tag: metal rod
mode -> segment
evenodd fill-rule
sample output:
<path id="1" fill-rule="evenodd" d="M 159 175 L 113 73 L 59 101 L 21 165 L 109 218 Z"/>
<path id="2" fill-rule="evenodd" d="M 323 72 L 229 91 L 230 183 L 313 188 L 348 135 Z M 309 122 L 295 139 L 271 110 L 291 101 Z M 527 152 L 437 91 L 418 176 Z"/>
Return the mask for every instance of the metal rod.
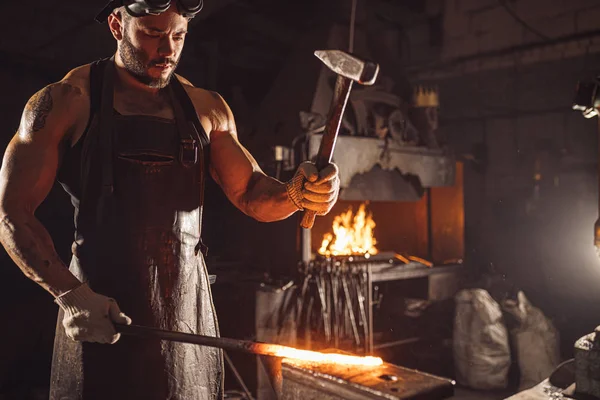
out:
<path id="1" fill-rule="evenodd" d="M 332 300 L 332 289 L 330 284 L 331 280 L 329 279 L 331 270 L 327 269 L 323 274 L 324 277 L 323 280 L 324 287 L 328 313 L 328 323 L 329 335 L 328 344 L 331 343 L 333 332 L 332 323 L 333 319 Z"/>
<path id="2" fill-rule="evenodd" d="M 324 285 L 323 274 L 322 270 L 317 274 L 315 274 L 315 281 L 317 288 L 317 290 L 321 304 L 321 310 L 323 321 L 324 332 L 327 343 L 331 340 L 330 321 L 330 312 L 328 308 L 328 304 Z"/>
<path id="3" fill-rule="evenodd" d="M 314 303 L 314 298 L 315 297 L 311 296 L 309 298 L 305 322 L 305 341 L 304 346 L 307 348 L 311 348 L 312 342 L 311 327 L 311 323 L 312 311 Z"/>
<path id="4" fill-rule="evenodd" d="M 251 393 L 245 383 L 243 379 L 234 365 L 232 361 L 228 355 L 224 350 L 223 354 L 226 361 L 229 367 L 233 373 L 238 383 L 241 387 L 245 394 L 248 400 L 254 400 Z"/>
<path id="5" fill-rule="evenodd" d="M 359 272 L 356 277 L 356 283 L 355 287 L 358 301 L 358 305 L 360 313 L 361 321 L 363 328 L 364 339 L 367 347 L 369 342 L 369 323 L 366 311 L 365 303 L 366 301 L 366 291 L 363 290 L 366 289 L 366 277 L 363 279 L 361 279 L 362 272 Z M 366 271 L 364 270 L 365 274 L 366 276 Z"/>
<path id="6" fill-rule="evenodd" d="M 598 255 L 600 255 L 600 197 L 599 195 L 598 210 L 598 218 L 595 223 L 594 228 L 594 243 L 595 249 Z M 597 117 L 598 121 L 597 130 L 597 140 L 598 152 L 599 158 L 600 156 L 600 117 Z M 597 163 L 598 173 L 598 189 L 600 194 L 600 157 Z"/>
<path id="7" fill-rule="evenodd" d="M 332 271 L 330 275 L 332 294 L 334 321 L 333 331 L 334 341 L 334 347 L 339 349 L 339 343 L 341 328 L 340 326 L 341 322 L 339 296 L 338 276 L 338 272 L 334 265 L 332 267 Z"/>
<path id="8" fill-rule="evenodd" d="M 351 9 L 351 13 L 349 27 L 349 51 L 351 54 L 354 50 L 354 40 L 355 32 L 356 14 L 357 0 L 352 0 Z"/>
<path id="9" fill-rule="evenodd" d="M 265 350 L 265 344 L 249 341 L 226 338 L 199 335 L 180 332 L 169 331 L 148 327 L 136 325 L 129 325 L 115 324 L 116 331 L 124 335 L 128 335 L 187 343 L 219 348 L 229 350 L 239 351 L 252 354 L 273 355 Z"/>
<path id="10" fill-rule="evenodd" d="M 414 338 L 410 338 L 394 341 L 383 343 L 378 344 L 373 347 L 376 349 L 381 349 L 398 346 L 417 342 L 421 340 L 421 338 L 419 337 L 412 337 Z"/>
<path id="11" fill-rule="evenodd" d="M 346 302 L 346 307 L 350 321 L 355 340 L 356 345 L 359 346 L 361 342 L 354 314 L 352 300 L 350 294 L 346 277 L 350 273 L 347 271 L 342 274 L 342 286 Z"/>
<path id="12" fill-rule="evenodd" d="M 297 299 L 296 312 L 296 325 L 299 327 L 301 323 L 302 314 L 307 291 L 309 283 L 311 276 L 310 274 L 306 269 L 300 293 Z"/>
<path id="13" fill-rule="evenodd" d="M 290 358 L 308 361 L 341 363 L 346 364 L 375 365 L 380 365 L 384 362 L 379 358 L 366 358 L 353 356 L 342 354 L 324 354 L 317 352 L 297 349 L 290 347 L 281 345 L 225 338 L 199 335 L 135 325 L 129 325 L 115 324 L 117 332 L 126 335 L 131 335 L 146 338 L 179 342 L 219 348 L 225 350 L 233 350 L 247 353 L 273 357 L 278 358 Z M 309 303 L 309 317 L 312 306 L 312 300 Z"/>
<path id="14" fill-rule="evenodd" d="M 372 267 L 370 263 L 367 266 L 367 297 L 368 305 L 367 309 L 368 313 L 368 337 L 366 341 L 366 353 L 369 355 L 373 353 L 374 347 L 373 307 L 373 292 L 372 287 L 373 283 L 372 278 Z"/>
<path id="15" fill-rule="evenodd" d="M 428 259 L 433 261 L 433 233 L 432 210 L 432 192 L 431 188 L 426 188 L 426 195 L 427 217 L 427 229 L 428 245 L 427 243 Z"/>

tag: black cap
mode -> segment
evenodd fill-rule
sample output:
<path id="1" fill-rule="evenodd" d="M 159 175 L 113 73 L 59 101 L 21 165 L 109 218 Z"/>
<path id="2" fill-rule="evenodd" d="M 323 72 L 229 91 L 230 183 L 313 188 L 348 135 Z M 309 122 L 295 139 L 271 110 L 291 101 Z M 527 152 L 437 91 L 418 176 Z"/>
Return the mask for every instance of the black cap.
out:
<path id="1" fill-rule="evenodd" d="M 95 18 L 96 21 L 100 23 L 104 23 L 106 22 L 108 17 L 114 10 L 122 5 L 122 1 L 118 0 L 111 0 L 97 15 Z"/>

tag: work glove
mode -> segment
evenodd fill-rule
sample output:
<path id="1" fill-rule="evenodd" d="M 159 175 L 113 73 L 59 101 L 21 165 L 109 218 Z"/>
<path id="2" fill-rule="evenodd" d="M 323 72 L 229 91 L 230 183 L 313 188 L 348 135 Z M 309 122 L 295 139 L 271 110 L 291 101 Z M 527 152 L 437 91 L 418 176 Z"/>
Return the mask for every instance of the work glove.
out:
<path id="1" fill-rule="evenodd" d="M 332 163 L 329 164 L 319 172 L 313 163 L 307 161 L 300 164 L 294 176 L 290 181 L 286 183 L 286 188 L 289 198 L 299 210 L 312 210 L 318 215 L 324 215 L 329 212 L 337 200 L 340 184 L 338 167 Z"/>
<path id="2" fill-rule="evenodd" d="M 127 325 L 131 324 L 131 319 L 120 311 L 119 307 L 114 299 L 98 294 L 91 290 L 88 285 L 85 283 L 57 297 L 54 301 L 64 310 L 64 317 L 62 323 L 65 329 L 66 335 L 73 340 L 79 341 L 114 344 L 119 340 L 120 334 L 116 332 L 113 323 L 125 324 Z"/>

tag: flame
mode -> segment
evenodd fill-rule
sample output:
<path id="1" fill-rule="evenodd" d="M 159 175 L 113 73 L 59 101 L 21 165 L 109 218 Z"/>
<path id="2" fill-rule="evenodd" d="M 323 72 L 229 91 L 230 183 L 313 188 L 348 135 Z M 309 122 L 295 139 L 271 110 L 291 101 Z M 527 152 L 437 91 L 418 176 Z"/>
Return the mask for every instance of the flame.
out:
<path id="1" fill-rule="evenodd" d="M 295 349 L 290 347 L 278 345 L 267 344 L 263 344 L 264 348 L 260 349 L 266 354 L 279 357 L 310 362 L 324 363 L 344 365 L 378 366 L 383 364 L 382 358 L 369 356 L 363 357 L 332 353 L 323 353 L 312 351 Z"/>
<path id="2" fill-rule="evenodd" d="M 351 208 L 345 212 L 335 217 L 333 223 L 333 233 L 328 233 L 324 235 L 321 247 L 317 253 L 327 256 L 352 255 L 365 255 L 366 257 L 379 253 L 375 246 L 376 242 L 373 234 L 373 230 L 376 225 L 372 217 L 372 213 L 367 213 L 365 202 L 359 206 L 357 213 L 354 216 Z"/>

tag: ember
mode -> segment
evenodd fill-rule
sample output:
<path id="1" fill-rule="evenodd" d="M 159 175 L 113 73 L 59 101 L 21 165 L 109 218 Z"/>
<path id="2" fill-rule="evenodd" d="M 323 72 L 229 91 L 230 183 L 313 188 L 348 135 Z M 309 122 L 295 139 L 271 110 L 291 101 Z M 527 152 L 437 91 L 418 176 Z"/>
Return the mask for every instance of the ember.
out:
<path id="1" fill-rule="evenodd" d="M 381 358 L 369 356 L 364 357 L 345 355 L 346 354 L 323 353 L 312 351 L 295 349 L 290 347 L 278 345 L 265 344 L 262 350 L 265 354 L 290 359 L 328 364 L 349 365 L 376 366 L 384 364 Z"/>
<path id="2" fill-rule="evenodd" d="M 375 246 L 376 242 L 373 234 L 373 230 L 376 226 L 371 213 L 366 213 L 366 206 L 363 202 L 359 207 L 357 212 L 354 216 L 351 208 L 345 212 L 335 217 L 332 228 L 334 233 L 328 233 L 324 236 L 321 247 L 318 251 L 319 254 L 327 256 L 354 255 L 364 255 L 367 257 L 379 253 Z"/>

